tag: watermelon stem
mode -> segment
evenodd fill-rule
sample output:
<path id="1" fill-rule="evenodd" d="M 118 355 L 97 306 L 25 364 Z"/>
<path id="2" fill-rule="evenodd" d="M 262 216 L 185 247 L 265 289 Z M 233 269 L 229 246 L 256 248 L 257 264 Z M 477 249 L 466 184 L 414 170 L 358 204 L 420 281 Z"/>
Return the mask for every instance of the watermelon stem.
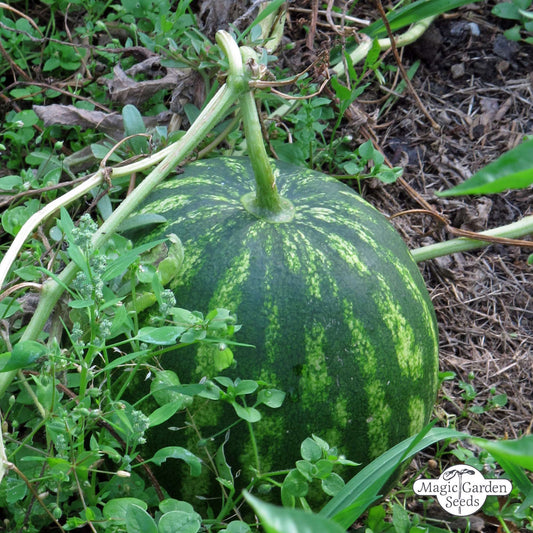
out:
<path id="1" fill-rule="evenodd" d="M 274 174 L 265 149 L 260 123 L 253 91 L 249 90 L 243 94 L 241 101 L 241 108 L 248 151 L 255 177 L 255 192 L 244 195 L 241 200 L 246 210 L 255 216 L 273 222 L 290 222 L 294 216 L 294 208 L 291 202 L 281 197 L 277 187 Z"/>
<path id="2" fill-rule="evenodd" d="M 246 141 L 249 155 L 255 177 L 255 192 L 244 195 L 241 200 L 246 210 L 258 218 L 277 223 L 291 221 L 294 216 L 294 208 L 291 202 L 281 197 L 277 188 L 274 174 L 265 147 L 253 90 L 249 85 L 251 76 L 244 70 L 244 61 L 251 72 L 257 64 L 254 58 L 254 52 L 248 46 L 236 51 L 235 42 L 228 32 L 221 30 L 216 33 L 217 43 L 225 50 L 229 63 L 229 71 L 227 81 L 228 86 L 233 87 L 237 90 L 244 91 L 240 101 Z"/>
<path id="3" fill-rule="evenodd" d="M 457 238 L 425 246 L 411 250 L 411 254 L 417 263 L 460 252 L 473 250 L 491 245 L 490 241 L 479 240 L 463 237 Z M 514 239 L 531 234 L 533 231 L 533 216 L 527 216 L 522 219 L 513 223 L 478 233 L 481 236 L 494 237 L 502 239 Z M 511 240 L 508 244 L 512 244 Z"/>

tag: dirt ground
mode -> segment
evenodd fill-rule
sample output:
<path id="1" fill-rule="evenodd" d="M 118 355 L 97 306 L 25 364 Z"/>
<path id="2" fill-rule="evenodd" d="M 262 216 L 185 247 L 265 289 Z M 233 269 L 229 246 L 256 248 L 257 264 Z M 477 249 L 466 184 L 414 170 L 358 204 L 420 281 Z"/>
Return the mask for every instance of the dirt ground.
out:
<path id="1" fill-rule="evenodd" d="M 401 183 L 386 185 L 370 182 L 363 190 L 364 196 L 388 216 L 422 208 L 419 200 L 425 201 L 456 228 L 472 231 L 481 231 L 513 222 L 533 213 L 530 188 L 496 195 L 439 199 L 433 193 L 458 184 L 520 142 L 524 134 L 533 134 L 533 46 L 508 42 L 502 34 L 509 24 L 489 14 L 494 2 L 482 2 L 470 5 L 438 18 L 421 40 L 402 51 L 402 62 L 407 70 L 417 59 L 422 62 L 412 82 L 419 99 L 439 129 L 434 128 L 411 94 L 404 92 L 392 109 L 375 121 L 377 113 L 389 93 L 370 88 L 354 105 L 352 116 L 359 118 L 358 123 L 345 121 L 343 132 L 363 141 L 371 137 L 394 165 L 404 166 L 404 178 L 415 194 Z M 440 332 L 441 371 L 456 372 L 456 378 L 444 383 L 436 413 L 440 419 L 474 435 L 490 438 L 516 438 L 531 430 L 533 417 L 533 266 L 526 264 L 533 248 L 493 244 L 483 249 L 419 263 L 436 309 Z M 317 52 L 327 43 L 338 43 L 342 38 L 328 20 L 327 12 L 317 11 L 315 24 L 310 2 L 291 3 L 288 33 L 297 45 L 295 51 L 281 59 L 291 65 L 291 57 L 309 56 L 309 36 L 302 31 L 303 26 L 314 28 L 313 51 Z M 433 215 L 406 213 L 391 220 L 412 248 L 454 238 Z M 466 402 L 458 385 L 460 380 L 471 384 L 476 392 L 474 400 Z M 487 409 L 494 394 L 507 394 L 508 402 L 504 407 Z M 371 4 L 362 4 L 360 17 L 375 20 L 378 15 Z M 485 413 L 462 415 L 471 405 L 485 407 Z M 390 53 L 385 61 L 396 64 Z M 299 60 L 293 70 L 300 68 Z"/>

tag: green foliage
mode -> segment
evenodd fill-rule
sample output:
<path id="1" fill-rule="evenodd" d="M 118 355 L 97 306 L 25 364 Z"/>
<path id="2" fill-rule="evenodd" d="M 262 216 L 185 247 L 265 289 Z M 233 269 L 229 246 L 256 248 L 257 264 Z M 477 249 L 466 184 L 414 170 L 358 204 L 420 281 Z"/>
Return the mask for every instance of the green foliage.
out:
<path id="1" fill-rule="evenodd" d="M 444 192 L 437 193 L 438 196 L 446 197 L 449 196 L 473 194 L 489 194 L 498 193 L 510 189 L 520 189 L 525 188 L 533 183 L 533 139 L 526 139 L 515 148 L 499 156 L 496 160 L 477 172 L 470 178 L 464 182 Z"/>
<path id="2" fill-rule="evenodd" d="M 516 22 L 514 26 L 506 30 L 504 34 L 509 40 L 516 41 L 522 41 L 529 44 L 533 44 L 533 11 L 530 10 L 532 4 L 532 0 L 511 0 L 513 1 L 499 3 L 494 6 L 492 10 L 493 14 L 501 18 Z M 524 31 L 526 34 L 525 38 L 523 35 Z"/>
<path id="3" fill-rule="evenodd" d="M 40 284 L 72 261 L 80 270 L 62 305 L 36 340 L 20 340 L 26 328 L 28 299 L 21 288 L 0 300 L 0 318 L 10 334 L 0 338 L 0 376 L 15 370 L 18 376 L 0 400 L 2 419 L 1 462 L 0 505 L 6 531 L 74 530 L 89 525 L 97 531 L 112 533 L 198 531 L 205 529 L 230 533 L 246 533 L 259 530 L 253 519 L 233 520 L 234 513 L 250 505 L 267 531 L 342 532 L 358 517 L 371 532 L 438 530 L 398 503 L 374 505 L 388 479 L 403 461 L 433 442 L 465 437 L 454 430 L 436 429 L 393 448 L 345 483 L 339 472 L 350 472 L 354 464 L 313 434 L 301 443 L 301 458 L 290 471 L 260 473 L 241 495 L 235 488 L 237 465 L 228 465 L 223 444 L 216 450 L 211 467 L 224 495 L 219 511 L 213 507 L 202 517 L 191 504 L 160 495 L 144 468 L 159 464 L 169 468 L 181 463 L 196 477 L 207 465 L 183 445 L 161 447 L 149 457 L 141 457 L 149 429 L 166 424 L 177 413 L 185 414 L 196 398 L 230 405 L 235 418 L 225 430 L 244 424 L 252 434 L 264 411 L 281 407 L 286 393 L 258 380 L 218 377 L 198 383 L 182 383 L 176 373 L 159 367 L 161 354 L 195 342 L 216 347 L 213 364 L 221 372 L 234 364 L 234 334 L 240 330 L 235 316 L 225 309 L 186 310 L 177 306 L 171 287 L 183 263 L 183 246 L 176 235 L 137 247 L 118 234 L 97 250 L 88 241 L 97 228 L 94 219 L 105 220 L 124 196 L 129 181 L 115 180 L 109 195 L 99 202 L 94 217 L 80 215 L 83 203 L 42 227 L 26 244 L 8 280 L 11 286 L 21 283 Z M 107 163 L 115 163 L 137 154 L 145 154 L 170 140 L 167 131 L 146 132 L 142 116 L 167 109 L 167 95 L 160 94 L 136 107 L 116 108 L 97 79 L 120 61 L 126 69 L 134 61 L 110 49 L 140 45 L 163 56 L 162 66 L 193 68 L 203 77 L 208 97 L 219 83 L 215 74 L 225 63 L 216 47 L 200 31 L 189 0 L 171 1 L 43 0 L 33 23 L 5 8 L 0 11 L 0 42 L 12 62 L 0 63 L 0 77 L 6 96 L 18 104 L 4 113 L 0 130 L 1 198 L 14 198 L 2 207 L 1 225 L 6 237 L 14 237 L 28 217 L 62 193 L 55 185 L 74 178 L 67 155 L 89 146 L 98 161 L 115 145 L 102 134 L 74 126 L 46 128 L 31 106 L 66 101 L 89 111 L 104 105 L 123 114 L 125 135 L 134 136 L 115 150 Z M 348 81 L 332 78 L 333 95 L 310 98 L 292 107 L 283 118 L 283 127 L 267 121 L 271 145 L 282 159 L 362 179 L 373 176 L 389 184 L 401 174 L 401 168 L 387 169 L 380 154 L 369 141 L 360 146 L 342 132 L 344 114 L 365 89 L 367 72 L 386 85 L 396 68 L 379 60 L 379 50 L 375 45 L 360 73 L 356 71 L 344 49 L 337 52 L 348 60 Z M 495 475 L 501 465 L 515 488 L 505 505 L 489 497 L 482 512 L 505 523 L 533 528 L 533 488 L 526 471 L 531 471 L 532 437 L 509 441 L 472 440 L 482 451 L 459 446 L 455 457 Z M 462 194 L 494 193 L 531 184 L 532 146 L 530 139 L 453 191 Z M 399 7 L 389 16 L 393 30 L 467 3 L 463 1 L 423 0 Z M 516 0 L 494 6 L 493 14 L 515 22 L 505 36 L 531 43 L 531 0 Z M 506 405 L 506 397 L 491 390 L 483 404 L 471 382 L 460 382 L 467 417 Z M 274 1 L 238 38 L 258 41 L 260 20 L 282 2 Z M 129 387 L 147 379 L 146 395 L 133 404 L 124 399 Z M 294 86 L 298 96 L 309 96 L 319 88 L 303 75 Z M 309 512 L 315 490 L 331 499 L 318 515 Z M 236 130 L 227 137 L 230 150 L 243 150 L 242 135 Z M 386 37 L 380 20 L 365 30 L 371 37 Z M 61 27 L 66 11 L 78 25 L 71 28 L 73 40 Z M 69 79 L 68 95 L 52 89 L 55 81 Z M 270 112 L 281 104 L 278 96 L 262 96 Z M 31 79 L 41 71 L 51 83 L 45 88 Z M 252 496 L 251 491 L 265 499 L 279 497 L 284 509 Z M 155 215 L 138 218 L 137 225 L 162 221 Z M 29 83 L 14 83 L 13 68 L 20 80 L 27 76 Z M 264 54 L 260 61 L 266 67 L 274 58 Z M 197 110 L 187 107 L 191 120 Z"/>

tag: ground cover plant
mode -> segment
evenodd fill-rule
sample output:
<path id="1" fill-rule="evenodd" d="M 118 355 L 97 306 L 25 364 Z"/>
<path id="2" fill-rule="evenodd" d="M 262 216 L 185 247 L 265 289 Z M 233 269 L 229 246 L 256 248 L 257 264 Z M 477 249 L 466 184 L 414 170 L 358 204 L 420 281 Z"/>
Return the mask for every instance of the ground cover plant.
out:
<path id="1" fill-rule="evenodd" d="M 508 225 L 528 215 L 527 190 L 464 201 L 455 198 L 439 200 L 447 210 L 446 232 L 435 230 L 435 197 L 428 192 L 447 189 L 480 168 L 480 173 L 458 189 L 464 193 L 497 193 L 531 184 L 530 120 L 522 116 L 532 91 L 518 81 L 507 84 L 506 74 L 527 71 L 527 54 L 494 37 L 494 56 L 479 66 L 467 54 L 449 66 L 454 84 L 470 69 L 483 81 L 484 69 L 492 61 L 503 85 L 475 87 L 483 94 L 509 96 L 503 103 L 467 89 L 446 93 L 442 70 L 435 77 L 442 86 L 432 92 L 427 51 L 444 55 L 460 35 L 476 44 L 476 30 L 497 32 L 480 7 L 441 19 L 440 37 L 400 60 L 411 66 L 404 77 L 386 42 L 388 29 L 375 10 L 347 5 L 311 8 L 291 3 L 281 48 L 268 49 L 279 37 L 276 1 L 258 17 L 256 10 L 233 12 L 231 6 L 160 2 L 48 2 L 31 7 L 24 2 L 2 4 L 3 97 L 6 104 L 2 133 L 3 251 L 30 216 L 85 179 L 86 187 L 76 202 L 30 232 L 2 288 L 2 364 L 3 477 L 0 494 L 5 530 L 198 531 L 202 528 L 245 532 L 256 527 L 245 511 L 250 504 L 268 531 L 287 531 L 297 523 L 327 531 L 344 530 L 357 520 L 373 531 L 474 528 L 474 521 L 452 524 L 430 503 L 414 499 L 405 480 L 391 498 L 367 511 L 399 460 L 444 439 L 465 437 L 459 430 L 494 439 L 510 438 L 511 447 L 483 440 L 453 448 L 430 448 L 427 471 L 453 460 L 478 466 L 488 475 L 504 473 L 513 480 L 515 491 L 505 503 L 489 500 L 483 510 L 484 527 L 531 528 L 531 483 L 523 470 L 530 470 L 530 439 L 516 440 L 530 431 L 531 384 L 530 289 L 527 242 L 497 241 L 488 252 L 427 260 L 447 252 L 424 245 L 495 226 L 487 213 L 508 213 L 497 222 Z M 199 311 L 178 309 L 170 285 L 184 257 L 179 237 L 135 246 L 120 234 L 93 244 L 99 223 L 105 222 L 149 169 L 136 159 L 144 153 L 154 163 L 160 150 L 181 137 L 224 81 L 215 75 L 227 70 L 227 60 L 214 44 L 214 31 L 231 21 L 236 37 L 258 44 L 266 25 L 274 29 L 258 63 L 288 83 L 260 93 L 264 134 L 271 155 L 340 176 L 389 215 L 420 203 L 426 210 L 392 219 L 421 263 L 440 319 L 442 392 L 434 414 L 444 428 L 425 431 L 353 478 L 346 486 L 336 471 L 352 464 L 321 438 L 309 434 L 293 471 L 272 472 L 251 487 L 255 495 L 234 490 L 235 475 L 221 450 L 213 458 L 225 498 L 223 507 L 197 506 L 163 496 L 153 468 L 180 460 L 193 475 L 201 468 L 198 458 L 183 446 L 166 446 L 150 457 L 139 457 L 150 429 L 166 424 L 173 414 L 189 407 L 193 397 L 229 404 L 237 420 L 253 425 L 264 412 L 279 409 L 287 393 L 258 380 L 222 378 L 204 383 L 182 384 L 176 375 L 159 367 L 158 358 L 177 345 L 197 343 L 214 349 L 221 370 L 231 362 L 242 318 L 223 308 Z M 40 285 L 47 276 L 60 279 L 71 266 L 80 272 L 63 289 L 68 293 L 46 324 L 47 344 L 27 339 Z M 236 117 L 230 116 L 206 134 L 194 155 L 244 153 L 247 147 Z M 427 19 L 461 4 L 430 2 L 423 8 L 414 4 L 389 14 L 390 29 L 400 33 L 408 22 L 427 29 Z M 303 515 L 290 507 L 306 507 L 309 486 L 317 486 L 333 500 L 317 515 Z M 356 12 L 375 22 L 360 32 L 374 38 L 357 45 L 352 36 Z M 131 386 L 150 375 L 151 387 L 133 406 L 126 399 Z M 161 221 L 155 213 L 123 223 L 126 230 Z M 512 239 L 528 232 L 523 222 L 498 236 Z M 260 501 L 279 489 L 286 509 Z M 475 151 L 466 151 L 458 140 L 466 133 L 471 142 L 481 136 Z M 511 108 L 512 128 L 492 130 L 489 124 L 502 122 Z M 125 160 L 128 170 L 108 175 L 105 167 Z M 286 101 L 275 93 L 287 89 L 300 99 Z M 527 4 L 519 8 L 516 20 L 527 21 Z M 322 55 L 317 44 L 326 37 L 329 56 Z M 104 160 L 96 180 L 87 176 Z M 260 78 L 258 88 L 268 87 L 269 78 Z M 430 127 L 433 119 L 440 123 L 440 134 Z M 435 105 L 452 99 L 456 108 Z M 438 152 L 448 142 L 456 151 Z M 465 308 L 462 322 L 452 315 Z M 468 152 L 474 160 L 460 161 Z"/>

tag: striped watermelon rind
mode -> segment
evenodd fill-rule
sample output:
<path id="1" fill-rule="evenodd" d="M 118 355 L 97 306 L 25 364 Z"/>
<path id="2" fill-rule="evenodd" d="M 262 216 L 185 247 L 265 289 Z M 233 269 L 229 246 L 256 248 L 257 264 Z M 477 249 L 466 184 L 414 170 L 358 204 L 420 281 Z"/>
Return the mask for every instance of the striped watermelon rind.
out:
<path id="1" fill-rule="evenodd" d="M 171 284 L 179 307 L 204 311 L 220 307 L 231 310 L 243 325 L 236 340 L 256 348 L 234 347 L 236 366 L 224 372 L 226 376 L 265 381 L 288 394 L 282 408 L 268 411 L 254 427 L 263 470 L 291 468 L 299 457 L 300 442 L 314 433 L 339 449 L 348 459 L 364 464 L 423 427 L 430 417 L 436 395 L 438 363 L 438 339 L 434 311 L 419 270 L 404 242 L 386 219 L 350 188 L 333 177 L 280 162 L 273 163 L 278 190 L 294 207 L 293 217 L 278 223 L 256 217 L 245 209 L 242 198 L 254 192 L 254 177 L 248 158 L 218 158 L 189 164 L 182 173 L 156 187 L 138 214 L 157 213 L 168 220 L 142 236 L 144 242 L 173 232 L 182 240 L 185 252 L 182 269 Z M 177 371 L 182 384 L 217 375 L 213 355 L 216 345 L 196 345 L 162 357 L 163 366 Z M 254 449 L 243 424 L 234 428 L 225 449 L 231 463 L 245 472 L 254 465 Z M 236 418 L 228 407 L 212 402 L 194 412 L 195 421 L 207 436 Z M 151 441 L 157 446 L 183 444 L 184 435 L 158 428 Z"/>

